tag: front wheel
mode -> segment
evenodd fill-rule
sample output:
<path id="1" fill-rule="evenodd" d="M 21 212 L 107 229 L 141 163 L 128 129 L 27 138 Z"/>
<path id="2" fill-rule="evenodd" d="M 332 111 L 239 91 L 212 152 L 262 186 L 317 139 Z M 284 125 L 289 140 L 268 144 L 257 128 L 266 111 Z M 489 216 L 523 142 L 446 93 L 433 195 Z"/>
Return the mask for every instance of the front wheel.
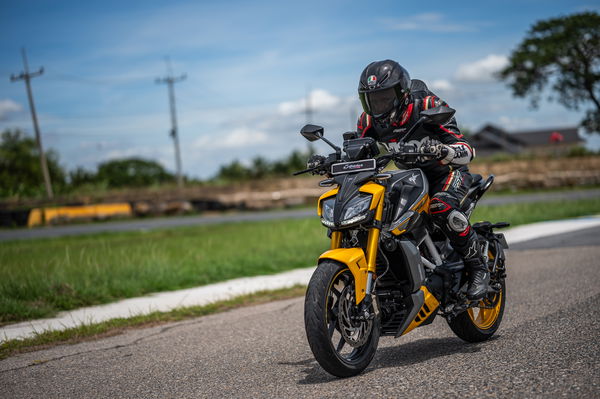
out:
<path id="1" fill-rule="evenodd" d="M 306 333 L 310 347 L 317 361 L 327 372 L 338 377 L 347 377 L 359 374 L 369 365 L 375 354 L 378 344 L 380 332 L 379 316 L 367 321 L 357 321 L 354 316 L 356 315 L 354 278 L 348 267 L 340 263 L 332 261 L 324 261 L 318 266 L 309 283 L 305 299 L 304 317 Z"/>

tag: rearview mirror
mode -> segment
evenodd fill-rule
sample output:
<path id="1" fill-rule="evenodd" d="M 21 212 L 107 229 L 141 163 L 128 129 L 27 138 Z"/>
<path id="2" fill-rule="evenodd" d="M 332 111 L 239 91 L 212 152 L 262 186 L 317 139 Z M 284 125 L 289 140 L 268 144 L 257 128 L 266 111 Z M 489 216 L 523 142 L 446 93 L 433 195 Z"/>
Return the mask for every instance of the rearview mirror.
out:
<path id="1" fill-rule="evenodd" d="M 422 111 L 419 115 L 426 117 L 429 121 L 433 123 L 442 125 L 446 123 L 454 116 L 455 110 L 449 107 L 443 106 L 439 106 L 437 107 Z"/>
<path id="2" fill-rule="evenodd" d="M 308 124 L 301 129 L 300 133 L 308 140 L 312 142 L 317 140 L 321 138 L 324 134 L 324 128 L 320 126 L 316 125 Z"/>

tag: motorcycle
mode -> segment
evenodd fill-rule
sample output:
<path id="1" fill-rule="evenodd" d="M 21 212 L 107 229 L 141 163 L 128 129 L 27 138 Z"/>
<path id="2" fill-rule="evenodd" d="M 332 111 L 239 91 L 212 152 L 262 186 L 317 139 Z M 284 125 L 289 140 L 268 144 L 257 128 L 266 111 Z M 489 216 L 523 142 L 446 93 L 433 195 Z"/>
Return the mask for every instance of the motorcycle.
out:
<path id="1" fill-rule="evenodd" d="M 423 123 L 443 124 L 453 116 L 454 110 L 448 107 L 438 107 L 421 112 L 418 121 L 398 143 L 398 151 L 381 155 L 375 139 L 366 137 L 359 138 L 355 132 L 344 133 L 343 150 L 326 139 L 322 127 L 310 124 L 303 127 L 301 133 L 308 141 L 322 140 L 335 150 L 318 165 L 294 174 L 310 173 L 325 175 L 319 186 L 332 188 L 318 199 L 318 213 L 331 241 L 330 249 L 319 257 L 318 265 L 309 282 L 305 299 L 304 316 L 306 335 L 315 358 L 326 371 L 337 377 L 356 376 L 369 365 L 375 354 L 380 336 L 400 337 L 415 329 L 432 323 L 436 316 L 444 317 L 454 333 L 466 342 L 482 342 L 492 337 L 500 325 L 506 302 L 506 274 L 504 250 L 508 247 L 503 234 L 494 233 L 494 229 L 508 227 L 508 223 L 479 222 L 472 225 L 479 237 L 481 254 L 490 271 L 490 288 L 483 300 L 469 301 L 466 295 L 468 276 L 461 258 L 429 216 L 428 180 L 419 168 L 390 171 L 383 170 L 391 160 L 406 165 L 433 155 L 405 143 Z M 470 217 L 478 201 L 494 182 L 493 174 L 485 180 L 479 175 L 473 175 L 473 183 L 462 203 L 461 210 Z"/>

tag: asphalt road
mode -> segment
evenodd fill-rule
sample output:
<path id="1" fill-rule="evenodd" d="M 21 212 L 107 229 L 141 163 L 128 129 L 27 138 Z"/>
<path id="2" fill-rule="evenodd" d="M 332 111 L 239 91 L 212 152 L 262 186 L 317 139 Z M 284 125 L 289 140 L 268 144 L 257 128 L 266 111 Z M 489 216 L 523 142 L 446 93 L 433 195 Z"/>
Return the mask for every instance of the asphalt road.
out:
<path id="1" fill-rule="evenodd" d="M 374 361 L 364 373 L 354 378 L 339 380 L 325 373 L 314 360 L 305 338 L 302 318 L 303 299 L 299 298 L 250 307 L 183 322 L 130 331 L 124 334 L 91 342 L 53 348 L 15 356 L 0 362 L 0 398 L 177 398 L 266 397 L 273 398 L 340 397 L 380 398 L 527 397 L 600 397 L 600 227 L 542 240 L 535 240 L 515 246 L 508 254 L 507 306 L 503 322 L 494 339 L 481 344 L 468 344 L 455 337 L 442 318 L 437 319 L 432 325 L 420 328 L 399 339 L 383 338 Z"/>
<path id="2" fill-rule="evenodd" d="M 240 212 L 229 214 L 224 214 L 157 218 L 84 224 L 42 227 L 30 229 L 23 228 L 17 229 L 6 229 L 0 230 L 0 241 L 17 240 L 66 236 L 107 232 L 136 231 L 163 228 L 170 228 L 174 227 L 225 223 L 232 222 L 269 220 L 287 218 L 294 218 L 315 217 L 315 209 L 308 209 L 288 210 L 265 212 Z M 500 205 L 512 203 L 551 201 L 565 199 L 573 200 L 577 199 L 600 198 L 600 189 L 589 189 L 587 190 L 579 190 L 555 192 L 549 192 L 483 197 L 479 204 L 490 205 Z"/>

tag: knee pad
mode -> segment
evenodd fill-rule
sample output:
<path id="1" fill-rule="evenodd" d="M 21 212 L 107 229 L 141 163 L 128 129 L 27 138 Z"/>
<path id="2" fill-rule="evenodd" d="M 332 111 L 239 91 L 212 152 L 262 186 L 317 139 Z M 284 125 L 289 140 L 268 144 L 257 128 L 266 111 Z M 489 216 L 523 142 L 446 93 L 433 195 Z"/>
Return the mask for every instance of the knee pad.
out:
<path id="1" fill-rule="evenodd" d="M 454 209 L 449 213 L 447 223 L 451 230 L 458 233 L 463 233 L 468 229 L 469 225 L 469 221 L 466 215 L 460 211 Z"/>

